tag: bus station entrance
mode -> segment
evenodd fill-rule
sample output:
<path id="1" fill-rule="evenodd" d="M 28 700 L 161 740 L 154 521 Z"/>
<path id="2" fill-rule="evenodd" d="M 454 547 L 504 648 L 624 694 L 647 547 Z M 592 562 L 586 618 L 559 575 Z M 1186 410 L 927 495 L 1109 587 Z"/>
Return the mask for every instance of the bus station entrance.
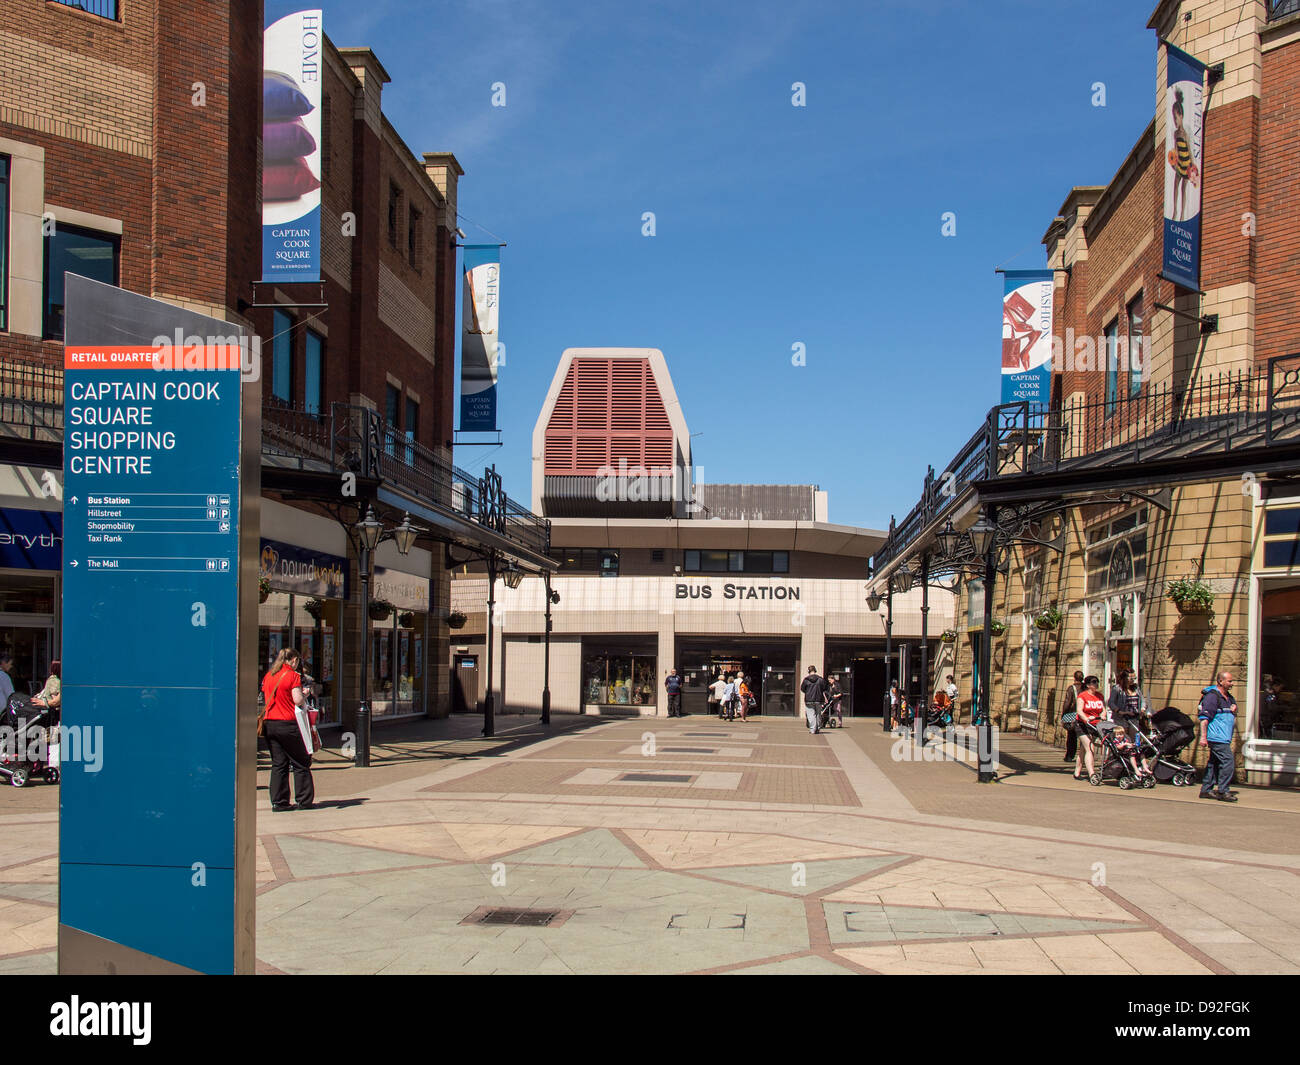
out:
<path id="1" fill-rule="evenodd" d="M 702 715 L 709 714 L 708 687 L 720 674 L 723 678 L 744 675 L 757 703 L 753 713 L 769 716 L 795 716 L 800 703 L 795 669 L 798 640 L 754 640 L 733 637 L 679 638 L 677 667 L 683 679 L 682 707 L 685 714 Z"/>

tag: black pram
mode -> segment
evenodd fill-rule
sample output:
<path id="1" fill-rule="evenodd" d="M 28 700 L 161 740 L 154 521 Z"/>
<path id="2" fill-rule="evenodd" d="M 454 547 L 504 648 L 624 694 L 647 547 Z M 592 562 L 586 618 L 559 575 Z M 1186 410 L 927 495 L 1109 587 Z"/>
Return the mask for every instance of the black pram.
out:
<path id="1" fill-rule="evenodd" d="M 6 779 L 13 787 L 22 787 L 33 777 L 42 777 L 49 783 L 57 783 L 59 779 L 59 767 L 50 764 L 49 749 L 51 734 L 57 737 L 58 711 L 34 704 L 25 696 L 13 694 L 0 716 L 0 778 Z"/>
<path id="2" fill-rule="evenodd" d="M 1196 770 L 1194 766 L 1179 757 L 1185 748 L 1195 739 L 1196 725 L 1194 721 L 1175 707 L 1169 706 L 1151 716 L 1153 730 L 1151 736 L 1141 735 L 1144 743 L 1153 747 L 1157 755 L 1153 770 L 1158 781 L 1184 786 L 1194 782 Z"/>

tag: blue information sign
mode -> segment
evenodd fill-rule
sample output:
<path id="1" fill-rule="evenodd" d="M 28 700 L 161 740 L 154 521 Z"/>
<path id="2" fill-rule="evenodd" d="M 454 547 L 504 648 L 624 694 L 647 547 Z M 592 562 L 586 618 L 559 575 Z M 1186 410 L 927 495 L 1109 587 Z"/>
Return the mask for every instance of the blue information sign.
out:
<path id="1" fill-rule="evenodd" d="M 60 901 L 61 940 L 69 928 L 191 970 L 229 974 L 236 966 L 235 900 L 241 386 L 238 348 L 198 347 L 187 350 L 73 344 L 74 303 L 70 298 L 65 365 L 63 604 L 63 721 Z"/>

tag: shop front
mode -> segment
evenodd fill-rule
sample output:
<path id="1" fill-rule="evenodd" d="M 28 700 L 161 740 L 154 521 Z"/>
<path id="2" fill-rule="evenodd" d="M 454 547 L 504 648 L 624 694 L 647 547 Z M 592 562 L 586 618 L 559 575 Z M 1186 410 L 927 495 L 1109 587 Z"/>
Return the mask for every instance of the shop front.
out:
<path id="1" fill-rule="evenodd" d="M 347 561 L 343 557 L 271 539 L 261 539 L 259 597 L 259 659 L 265 672 L 283 647 L 295 647 L 303 657 L 302 671 L 321 687 L 318 699 L 322 724 L 339 724 L 342 700 L 338 680 L 341 674 L 344 604 L 348 596 Z"/>
<path id="2" fill-rule="evenodd" d="M 370 614 L 367 622 L 370 626 L 372 715 L 374 719 L 425 715 L 427 687 L 426 654 L 429 636 L 429 576 L 376 565 L 372 584 Z"/>
<path id="3" fill-rule="evenodd" d="M 660 701 L 655 636 L 622 638 L 594 637 L 583 640 L 581 703 L 585 714 L 607 714 L 623 712 L 634 714 L 654 714 Z"/>
<path id="4" fill-rule="evenodd" d="M 16 692 L 30 694 L 40 690 L 48 676 L 51 662 L 59 657 L 59 615 L 62 538 L 62 516 L 61 511 L 0 507 L 0 652 L 14 656 L 11 677 Z"/>
<path id="5" fill-rule="evenodd" d="M 1248 712 L 1237 719 L 1245 724 L 1244 760 L 1249 782 L 1300 785 L 1300 497 L 1273 500 L 1256 511 L 1256 550 L 1253 567 L 1248 676 L 1234 693 L 1239 703 L 1248 706 Z"/>

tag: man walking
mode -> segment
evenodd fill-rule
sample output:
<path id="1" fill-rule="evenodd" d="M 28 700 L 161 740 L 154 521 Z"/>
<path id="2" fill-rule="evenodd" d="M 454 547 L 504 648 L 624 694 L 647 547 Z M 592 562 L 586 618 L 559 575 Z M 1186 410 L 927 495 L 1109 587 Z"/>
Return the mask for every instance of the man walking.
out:
<path id="1" fill-rule="evenodd" d="M 1231 742 L 1234 730 L 1237 704 L 1230 694 L 1234 679 L 1230 672 L 1220 672 L 1216 685 L 1204 689 L 1198 716 L 1200 727 L 1200 746 L 1209 748 L 1209 759 L 1203 778 L 1200 793 L 1201 798 L 1214 798 L 1220 801 L 1237 802 L 1237 794 L 1229 789 L 1236 765 Z"/>
<path id="2" fill-rule="evenodd" d="M 821 708 L 826 701 L 827 685 L 825 679 L 818 674 L 815 666 L 809 665 L 808 673 L 801 685 L 801 691 L 804 697 L 806 716 L 810 733 L 816 735 L 819 731 L 819 717 Z"/>
<path id="3" fill-rule="evenodd" d="M 665 680 L 665 688 L 667 693 L 668 709 L 668 717 L 681 717 L 681 679 L 675 667 L 670 670 Z"/>

